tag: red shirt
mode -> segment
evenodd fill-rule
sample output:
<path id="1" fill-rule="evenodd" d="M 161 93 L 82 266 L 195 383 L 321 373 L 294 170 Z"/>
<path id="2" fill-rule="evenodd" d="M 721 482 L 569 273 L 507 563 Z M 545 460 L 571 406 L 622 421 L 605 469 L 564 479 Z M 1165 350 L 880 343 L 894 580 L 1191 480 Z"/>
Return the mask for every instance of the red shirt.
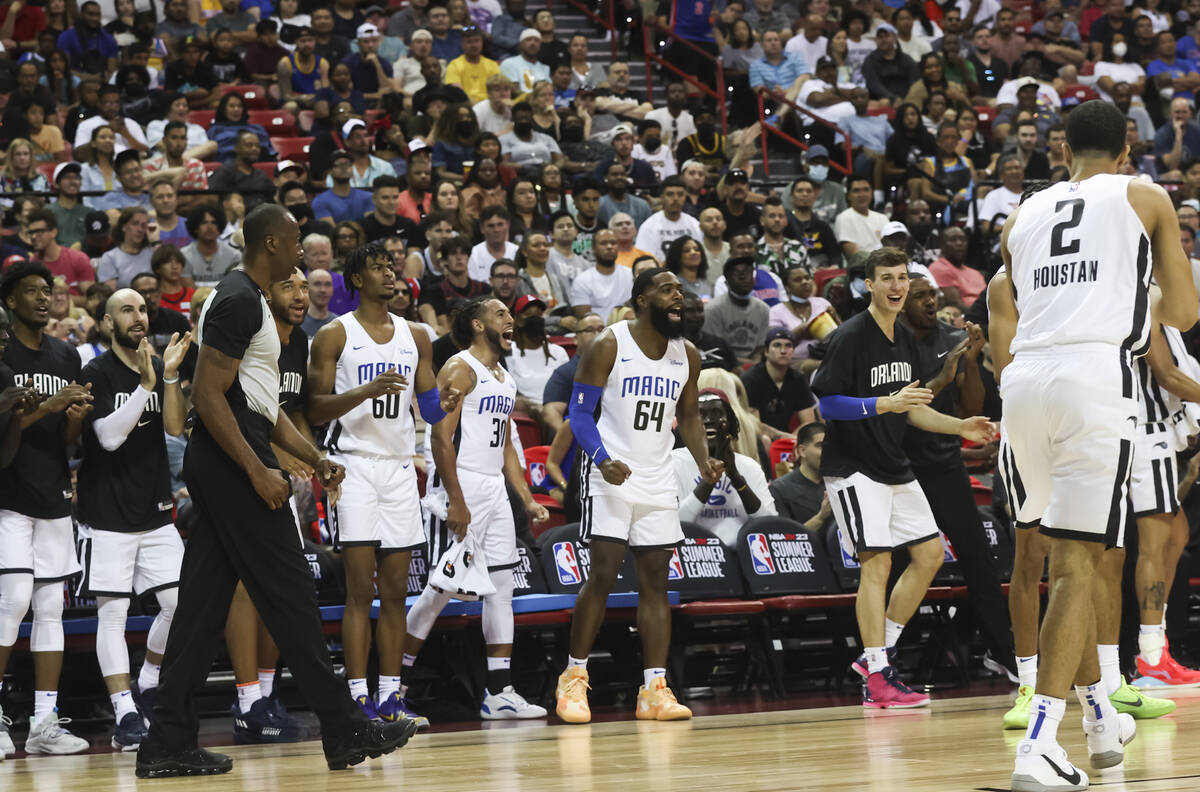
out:
<path id="1" fill-rule="evenodd" d="M 169 294 L 165 292 L 161 294 L 160 303 L 160 307 L 172 310 L 182 314 L 190 318 L 190 302 L 195 292 L 194 288 L 185 287 L 178 292 Z"/>
<path id="2" fill-rule="evenodd" d="M 986 289 L 986 282 L 981 272 L 965 265 L 960 268 L 955 266 L 945 258 L 939 258 L 928 267 L 939 288 L 954 287 L 958 288 L 963 304 L 969 308 L 975 301 Z"/>
<path id="3" fill-rule="evenodd" d="M 96 274 L 87 255 L 80 251 L 65 247 L 60 245 L 58 258 L 53 261 L 40 259 L 55 277 L 62 276 L 67 282 L 71 293 L 77 295 L 81 294 L 78 284 L 82 282 L 95 282 Z"/>
<path id="4" fill-rule="evenodd" d="M 408 190 L 405 190 L 400 193 L 397 210 L 397 214 L 408 218 L 419 225 L 422 222 L 424 215 L 430 211 L 432 198 L 431 193 L 426 193 L 419 207 Z"/>
<path id="5" fill-rule="evenodd" d="M 47 25 L 44 9 L 26 4 L 22 8 L 15 22 L 13 36 L 16 41 L 21 42 L 35 41 L 38 35 Z M 9 8 L 7 5 L 0 7 L 0 25 L 2 25 L 8 14 Z"/>

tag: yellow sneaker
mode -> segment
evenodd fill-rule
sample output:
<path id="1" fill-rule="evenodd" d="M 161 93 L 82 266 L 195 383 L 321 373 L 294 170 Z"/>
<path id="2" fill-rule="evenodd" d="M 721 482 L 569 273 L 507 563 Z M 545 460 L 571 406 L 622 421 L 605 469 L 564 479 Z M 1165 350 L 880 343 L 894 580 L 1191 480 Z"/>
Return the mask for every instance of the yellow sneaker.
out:
<path id="1" fill-rule="evenodd" d="M 1003 715 L 1003 726 L 1004 730 L 1021 729 L 1026 729 L 1028 726 L 1031 704 L 1035 691 L 1032 686 L 1023 685 L 1019 688 L 1017 697 L 1012 708 Z"/>
<path id="2" fill-rule="evenodd" d="M 588 723 L 591 719 L 590 707 L 587 698 L 587 691 L 589 687 L 589 676 L 585 667 L 576 666 L 566 669 L 559 677 L 556 692 L 556 714 L 563 721 L 569 723 Z"/>
<path id="3" fill-rule="evenodd" d="M 664 677 L 656 677 L 649 689 L 643 686 L 639 689 L 636 712 L 636 719 L 667 721 L 689 719 L 693 716 L 691 710 L 677 701 L 675 696 L 667 685 Z"/>

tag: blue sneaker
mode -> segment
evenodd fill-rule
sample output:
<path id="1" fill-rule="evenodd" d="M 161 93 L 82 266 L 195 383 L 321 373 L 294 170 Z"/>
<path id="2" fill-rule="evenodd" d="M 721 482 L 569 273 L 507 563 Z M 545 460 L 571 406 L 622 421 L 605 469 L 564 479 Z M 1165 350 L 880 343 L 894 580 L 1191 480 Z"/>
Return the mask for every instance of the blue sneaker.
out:
<path id="1" fill-rule="evenodd" d="M 274 691 L 272 695 L 266 698 L 268 705 L 268 711 L 272 718 L 286 730 L 290 733 L 293 732 L 298 735 L 297 740 L 304 731 L 304 727 L 294 718 L 290 715 L 279 696 Z"/>
<path id="2" fill-rule="evenodd" d="M 354 699 L 368 719 L 374 721 L 381 721 L 381 717 L 376 705 L 372 698 L 368 695 L 360 695 Z"/>
<path id="3" fill-rule="evenodd" d="M 297 729 L 279 721 L 273 715 L 268 700 L 260 699 L 252 704 L 248 712 L 242 712 L 236 703 L 233 708 L 234 720 L 234 744 L 254 744 L 295 742 L 301 739 Z"/>
<path id="4" fill-rule="evenodd" d="M 116 725 L 111 742 L 112 748 L 124 752 L 136 751 L 149 734 L 140 714 L 136 712 L 129 712 L 124 715 Z"/>
<path id="5" fill-rule="evenodd" d="M 141 714 L 144 724 L 148 730 L 151 724 L 154 705 L 157 691 L 157 687 L 140 690 L 138 682 L 135 678 L 131 685 L 131 692 L 135 705 Z"/>
<path id="6" fill-rule="evenodd" d="M 416 714 L 412 709 L 407 699 L 401 697 L 399 692 L 393 692 L 383 701 L 379 703 L 377 708 L 379 717 L 385 722 L 394 722 L 407 717 L 416 722 L 418 731 L 430 729 L 430 722 L 427 717 Z"/>

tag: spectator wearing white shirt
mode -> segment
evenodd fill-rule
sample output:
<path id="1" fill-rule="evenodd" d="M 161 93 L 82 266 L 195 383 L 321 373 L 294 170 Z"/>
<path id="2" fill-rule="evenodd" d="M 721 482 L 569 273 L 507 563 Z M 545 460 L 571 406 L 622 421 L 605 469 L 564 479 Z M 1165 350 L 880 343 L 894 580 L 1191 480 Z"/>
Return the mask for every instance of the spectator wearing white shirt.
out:
<path id="1" fill-rule="evenodd" d="M 828 43 L 827 37 L 823 34 L 825 21 L 819 14 L 811 14 L 806 17 L 803 32 L 788 39 L 783 51 L 799 55 L 808 64 L 817 63 L 819 59 L 826 56 Z"/>
<path id="2" fill-rule="evenodd" d="M 644 119 L 658 121 L 661 127 L 663 144 L 673 152 L 679 143 L 696 132 L 695 122 L 691 113 L 686 109 L 687 91 L 685 84 L 678 80 L 673 80 L 667 84 L 667 106 L 647 112 Z"/>
<path id="3" fill-rule="evenodd" d="M 662 210 L 653 214 L 639 229 L 635 244 L 637 248 L 647 251 L 663 262 L 666 257 L 666 250 L 671 241 L 682 236 L 688 236 L 698 241 L 702 241 L 702 232 L 697 219 L 683 212 L 683 208 L 687 195 L 684 185 L 679 176 L 673 176 L 663 181 L 662 196 Z"/>
<path id="4" fill-rule="evenodd" d="M 570 301 L 576 316 L 581 317 L 592 311 L 607 319 L 614 309 L 625 304 L 631 296 L 633 281 L 631 270 L 616 264 L 618 244 L 615 232 L 606 228 L 596 230 L 593 239 L 593 250 L 596 260 L 595 266 L 578 275 L 571 284 Z"/>
<path id="5" fill-rule="evenodd" d="M 549 342 L 546 336 L 545 304 L 537 295 L 527 294 L 517 298 L 513 305 L 514 329 L 514 339 L 511 352 L 505 359 L 505 368 L 513 377 L 517 388 L 518 408 L 537 416 L 543 401 L 545 386 L 554 370 L 568 361 L 569 355 L 561 346 Z"/>
<path id="6" fill-rule="evenodd" d="M 131 147 L 141 153 L 147 152 L 149 147 L 142 129 L 136 121 L 121 116 L 120 89 L 113 85 L 105 85 L 100 89 L 98 102 L 99 114 L 80 122 L 77 126 L 72 148 L 76 151 L 90 143 L 93 129 L 102 126 L 109 126 L 115 134 L 114 156 Z"/>
<path id="7" fill-rule="evenodd" d="M 179 94 L 174 94 L 169 100 L 166 118 L 150 121 L 145 131 L 147 142 L 150 148 L 158 147 L 163 138 L 166 125 L 174 120 L 186 123 L 187 137 L 187 149 L 184 153 L 184 158 L 203 160 L 208 159 L 217 153 L 218 144 L 208 138 L 206 129 L 202 126 L 188 121 L 189 104 L 187 98 Z"/>
<path id="8" fill-rule="evenodd" d="M 470 279 L 486 282 L 490 279 L 491 267 L 495 261 L 503 259 L 515 260 L 519 246 L 509 241 L 510 217 L 504 206 L 492 205 L 484 208 L 480 216 L 480 224 L 485 240 L 472 248 L 468 263 L 468 275 Z"/>
<path id="9" fill-rule="evenodd" d="M 486 80 L 487 98 L 472 106 L 480 131 L 487 132 L 500 136 L 510 131 L 512 120 L 512 84 L 503 74 L 494 74 Z"/>
<path id="10" fill-rule="evenodd" d="M 889 221 L 887 216 L 870 209 L 873 194 L 871 178 L 856 174 L 847 178 L 847 194 L 849 207 L 837 215 L 834 225 L 835 233 L 846 257 L 851 256 L 858 252 L 868 253 L 881 247 L 880 234 Z"/>
<path id="11" fill-rule="evenodd" d="M 984 198 L 979 207 L 980 228 L 987 234 L 1002 227 L 1006 219 L 1019 204 L 1023 187 L 1025 169 L 1020 156 L 1016 154 L 1009 154 L 1001 158 L 997 164 L 996 171 L 1000 177 L 1002 185 L 990 191 Z"/>
<path id="12" fill-rule="evenodd" d="M 804 83 L 797 96 L 798 104 L 819 117 L 841 127 L 844 120 L 855 115 L 856 111 L 850 99 L 854 87 L 840 88 L 836 84 L 838 67 L 835 60 L 828 56 L 823 56 L 817 60 L 813 78 Z"/>
<path id="13" fill-rule="evenodd" d="M 639 142 L 634 146 L 632 154 L 635 160 L 643 160 L 651 166 L 660 182 L 669 177 L 677 174 L 677 166 L 671 150 L 668 146 L 664 145 L 661 125 L 657 120 L 644 119 L 638 123 Z"/>

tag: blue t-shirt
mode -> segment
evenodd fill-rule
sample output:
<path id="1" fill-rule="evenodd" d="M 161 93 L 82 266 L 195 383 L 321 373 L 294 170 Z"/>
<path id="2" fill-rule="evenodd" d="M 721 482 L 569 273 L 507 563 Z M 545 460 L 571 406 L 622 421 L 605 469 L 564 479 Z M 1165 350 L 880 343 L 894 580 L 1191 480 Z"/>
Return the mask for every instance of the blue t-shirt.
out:
<path id="1" fill-rule="evenodd" d="M 460 32 L 452 29 L 447 32 L 447 38 L 443 40 L 435 36 L 433 37 L 432 48 L 432 54 L 444 61 L 448 62 L 462 55 L 461 36 Z"/>
<path id="2" fill-rule="evenodd" d="M 349 221 L 358 221 L 375 209 L 370 191 L 357 188 L 352 188 L 349 195 L 343 198 L 335 194 L 331 189 L 321 193 L 312 200 L 312 209 L 316 218 L 332 217 L 334 224 Z"/>
<path id="3" fill-rule="evenodd" d="M 376 93 L 380 91 L 379 79 L 375 67 L 363 59 L 360 53 L 353 53 L 342 60 L 351 70 L 353 85 L 364 94 Z M 388 79 L 393 76 L 393 65 L 381 57 L 380 64 Z"/>
<path id="4" fill-rule="evenodd" d="M 102 30 L 92 37 L 84 37 L 79 27 L 72 27 L 59 35 L 56 46 L 65 52 L 69 58 L 72 69 L 97 74 L 103 72 L 108 58 L 118 58 L 119 48 L 113 36 Z"/>
<path id="5" fill-rule="evenodd" d="M 581 356 L 577 355 L 566 362 L 557 367 L 552 373 L 544 386 L 543 403 L 554 402 L 569 403 L 573 388 L 574 380 Z"/>
<path id="6" fill-rule="evenodd" d="M 1176 53 L 1178 58 L 1194 61 L 1200 59 L 1200 47 L 1193 36 L 1189 35 L 1178 39 L 1176 47 Z"/>
<path id="7" fill-rule="evenodd" d="M 714 42 L 713 29 L 710 18 L 712 8 L 710 0 L 679 0 L 675 5 L 674 33 L 681 38 L 693 41 Z"/>
<path id="8" fill-rule="evenodd" d="M 1192 73 L 1199 71 L 1195 62 L 1177 57 L 1173 64 L 1166 64 L 1160 59 L 1153 60 L 1146 68 L 1147 77 L 1153 77 L 1162 73 L 1168 73 L 1174 80 Z M 1194 97 L 1193 92 L 1181 91 L 1176 91 L 1174 95 L 1177 98 L 1185 98 L 1191 101 Z"/>
<path id="9" fill-rule="evenodd" d="M 447 142 L 438 140 L 435 144 L 432 151 L 432 166 L 437 167 L 444 167 L 452 173 L 460 174 L 464 173 L 464 161 L 475 160 L 475 152 L 473 146 Z"/>

